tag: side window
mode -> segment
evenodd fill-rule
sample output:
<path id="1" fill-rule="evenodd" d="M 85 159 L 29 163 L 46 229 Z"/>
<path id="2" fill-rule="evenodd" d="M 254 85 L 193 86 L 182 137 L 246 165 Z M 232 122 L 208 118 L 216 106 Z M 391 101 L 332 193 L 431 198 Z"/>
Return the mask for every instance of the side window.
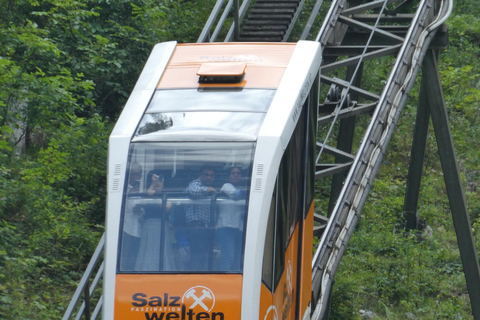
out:
<path id="1" fill-rule="evenodd" d="M 281 206 L 282 203 L 286 203 L 288 200 L 288 195 L 285 191 L 285 180 L 280 178 L 280 174 L 277 185 L 278 190 L 277 193 L 277 206 L 275 222 L 275 242 L 274 273 L 274 281 L 273 290 L 275 291 L 278 284 L 285 268 L 285 250 L 288 243 L 287 226 L 287 206 Z M 283 185 L 283 188 L 280 187 Z"/>
<path id="2" fill-rule="evenodd" d="M 291 169 L 289 178 L 291 191 L 291 200 L 288 214 L 289 216 L 289 237 L 291 237 L 298 220 L 304 216 L 301 214 L 303 207 L 304 183 L 305 136 L 304 132 L 305 124 L 303 116 L 306 113 L 304 109 L 296 127 L 288 147 L 290 150 L 290 161 L 288 162 Z"/>
<path id="3" fill-rule="evenodd" d="M 282 158 L 278 174 L 277 182 L 275 222 L 274 221 L 275 230 L 274 249 L 275 253 L 274 260 L 274 280 L 273 289 L 274 291 L 282 275 L 285 268 L 285 253 L 299 220 L 303 218 L 303 211 L 305 180 L 304 174 L 305 148 L 305 124 L 302 117 L 296 127 L 289 143 Z"/>
<path id="4" fill-rule="evenodd" d="M 315 179 L 315 162 L 313 158 L 315 150 L 316 120 L 316 114 L 315 101 L 319 99 L 315 94 L 311 94 L 305 102 L 302 114 L 283 156 L 278 173 L 275 189 L 272 197 L 268 220 L 263 261 L 262 280 L 269 290 L 274 292 L 285 269 L 285 253 L 299 219 L 303 219 L 308 211 L 314 196 L 313 190 Z"/>
<path id="5" fill-rule="evenodd" d="M 275 191 L 272 197 L 270 209 L 269 213 L 265 244 L 264 251 L 263 263 L 262 272 L 262 280 L 266 287 L 271 291 L 273 286 L 273 270 L 274 248 L 274 232 L 275 210 L 275 205 L 276 193 Z"/>
<path id="6" fill-rule="evenodd" d="M 314 198 L 315 172 L 316 167 L 315 160 L 316 136 L 316 130 L 317 108 L 316 108 L 318 97 L 315 90 L 312 90 L 305 102 L 304 111 L 301 117 L 301 121 L 307 124 L 303 130 L 306 132 L 306 139 L 305 143 L 306 149 L 305 170 L 304 168 L 305 178 L 305 192 L 304 217 L 306 216 Z M 318 86 L 318 77 L 312 87 Z"/>

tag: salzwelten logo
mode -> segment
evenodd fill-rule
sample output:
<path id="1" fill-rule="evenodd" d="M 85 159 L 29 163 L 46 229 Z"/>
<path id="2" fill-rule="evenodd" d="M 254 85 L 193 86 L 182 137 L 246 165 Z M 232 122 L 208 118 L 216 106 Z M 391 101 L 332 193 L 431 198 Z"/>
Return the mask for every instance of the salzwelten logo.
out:
<path id="1" fill-rule="evenodd" d="M 170 319 L 187 320 L 205 319 L 216 320 L 224 320 L 224 312 L 212 312 L 215 305 L 215 295 L 212 290 L 204 286 L 195 286 L 190 288 L 184 293 L 182 297 L 178 296 L 170 296 L 168 292 L 160 295 L 149 296 L 143 293 L 135 293 L 132 297 L 132 312 L 143 312 L 146 320 L 172 320 Z"/>
<path id="2" fill-rule="evenodd" d="M 196 286 L 187 290 L 183 296 L 182 301 L 183 304 L 190 305 L 189 308 L 193 310 L 196 306 L 200 306 L 204 311 L 209 312 L 212 310 L 215 304 L 215 296 L 213 292 L 209 288 L 202 286 Z"/>

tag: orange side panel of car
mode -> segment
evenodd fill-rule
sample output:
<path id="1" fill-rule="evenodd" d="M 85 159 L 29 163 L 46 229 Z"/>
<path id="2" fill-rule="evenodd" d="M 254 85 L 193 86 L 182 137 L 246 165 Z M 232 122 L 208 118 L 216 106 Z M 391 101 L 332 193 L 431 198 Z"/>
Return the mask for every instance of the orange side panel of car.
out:
<path id="1" fill-rule="evenodd" d="M 259 320 L 268 320 L 279 319 L 278 317 L 278 313 L 276 309 L 272 304 L 272 294 L 268 288 L 262 283 L 261 286 L 260 298 L 259 315 Z"/>
<path id="2" fill-rule="evenodd" d="M 302 247 L 302 266 L 301 281 L 299 289 L 300 295 L 300 303 L 299 309 L 300 315 L 300 319 L 302 318 L 304 313 L 311 301 L 311 291 L 312 271 L 313 247 L 313 243 L 314 205 L 312 201 L 307 217 L 304 220 L 304 225 Z"/>
<path id="3" fill-rule="evenodd" d="M 297 290 L 301 289 L 297 283 L 297 274 L 298 270 L 297 266 L 298 254 L 298 239 L 299 234 L 298 223 L 291 238 L 285 253 L 284 269 L 281 277 L 273 295 L 270 292 L 262 282 L 261 289 L 261 296 L 259 320 L 266 319 L 270 320 L 279 319 L 287 319 L 291 320 L 295 319 L 296 300 Z"/>
<path id="4" fill-rule="evenodd" d="M 224 320 L 239 320 L 241 311 L 242 275 L 170 275 L 148 274 L 134 275 L 118 274 L 116 278 L 114 320 L 190 320 L 201 319 Z"/>
<path id="5" fill-rule="evenodd" d="M 158 85 L 158 89 L 171 88 L 213 87 L 240 87 L 277 88 L 290 59 L 295 48 L 295 44 L 272 44 L 260 43 L 250 44 L 246 43 L 218 44 L 213 43 L 209 44 L 178 44 L 163 76 Z M 197 72 L 202 63 L 211 63 L 214 62 L 242 62 L 246 63 L 245 76 L 244 80 L 240 83 L 230 84 L 199 84 Z"/>
<path id="6" fill-rule="evenodd" d="M 284 269 L 280 280 L 275 290 L 273 297 L 273 304 L 278 311 L 278 319 L 287 319 L 291 320 L 295 319 L 296 297 L 298 288 L 297 280 L 298 240 L 298 223 L 297 225 L 286 250 L 285 255 Z"/>

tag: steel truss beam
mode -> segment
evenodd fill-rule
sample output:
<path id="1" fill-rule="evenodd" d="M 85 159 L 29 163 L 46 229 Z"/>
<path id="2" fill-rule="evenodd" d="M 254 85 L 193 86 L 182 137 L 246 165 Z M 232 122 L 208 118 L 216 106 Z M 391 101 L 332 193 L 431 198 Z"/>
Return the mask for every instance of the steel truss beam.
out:
<path id="1" fill-rule="evenodd" d="M 321 82 L 331 87 L 327 100 L 319 106 L 319 133 L 328 131 L 325 137 L 317 143 L 321 153 L 317 159 L 317 179 L 332 176 L 329 208 L 322 220 L 316 215 L 316 234 L 323 233 L 314 258 L 312 280 L 314 304 L 312 319 L 323 319 L 328 312 L 328 298 L 340 260 L 346 248 L 375 177 L 389 141 L 428 48 L 434 48 L 445 45 L 445 31 L 441 26 L 450 12 L 451 2 L 440 0 L 418 1 L 415 13 L 399 11 L 407 6 L 403 4 L 393 10 L 387 10 L 384 1 L 374 1 L 367 4 L 359 4 L 354 1 L 333 4 L 317 38 L 324 46 L 324 64 L 321 68 Z M 452 175 L 449 179 L 449 196 L 463 262 L 471 297 L 472 308 L 479 308 L 480 275 L 476 253 L 471 235 L 463 194 L 461 190 L 451 139 L 442 127 L 448 128 L 448 119 L 435 111 L 437 117 L 435 130 L 444 145 L 452 145 L 449 149 L 442 151 L 442 167 Z M 382 92 L 374 92 L 361 86 L 362 73 L 368 62 L 391 55 L 396 58 Z M 357 119 L 359 114 L 370 114 L 371 118 L 366 132 L 361 132 L 362 142 L 354 153 L 352 147 L 356 131 Z M 422 89 L 428 91 L 428 96 L 443 97 L 436 92 L 441 89 L 439 81 Z M 420 152 L 414 148 L 411 155 L 423 159 L 421 144 L 426 134 L 423 128 L 418 128 L 420 137 Z M 334 164 L 324 160 L 327 153 L 332 156 L 330 144 L 336 143 L 336 149 L 344 153 L 334 155 Z M 427 55 L 426 63 L 438 74 L 437 67 Z M 404 211 L 416 214 L 416 201 L 409 207 Z M 377 15 L 364 12 L 382 6 Z M 414 215 L 410 220 L 414 227 L 419 219 Z M 439 40 L 433 41 L 436 31 L 441 30 Z M 418 188 L 412 188 L 407 192 L 415 194 Z M 416 168 L 410 175 L 417 175 L 420 169 Z M 435 104 L 440 108 L 444 104 L 435 100 Z M 355 156 L 353 161 L 343 155 Z M 420 99 L 425 100 L 425 93 L 421 93 Z M 343 71 L 346 79 L 340 79 Z M 425 117 L 420 110 L 419 117 Z M 413 196 L 407 193 L 407 199 Z M 458 207 L 453 213 L 453 206 Z"/>

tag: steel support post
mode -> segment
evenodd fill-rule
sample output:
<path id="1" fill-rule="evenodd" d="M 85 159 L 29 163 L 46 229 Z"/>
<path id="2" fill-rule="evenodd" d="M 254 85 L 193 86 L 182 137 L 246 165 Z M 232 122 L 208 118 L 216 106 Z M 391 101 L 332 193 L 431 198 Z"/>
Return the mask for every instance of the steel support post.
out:
<path id="1" fill-rule="evenodd" d="M 84 312 L 85 320 L 89 320 L 91 319 L 90 302 L 90 296 L 89 287 L 87 284 L 84 289 L 85 301 L 84 299 L 85 307 Z"/>
<path id="2" fill-rule="evenodd" d="M 240 32 L 239 5 L 239 0 L 234 0 L 234 41 L 239 41 L 240 36 Z"/>
<path id="3" fill-rule="evenodd" d="M 425 79 L 425 87 L 427 94 L 429 107 L 438 147 L 445 182 L 461 257 L 472 308 L 474 319 L 480 320 L 480 269 L 476 250 L 472 234 L 471 225 L 469 219 L 461 180 L 460 176 L 449 123 L 448 116 L 444 100 L 435 54 L 432 50 L 428 50 L 423 61 L 423 79 Z"/>
<path id="4" fill-rule="evenodd" d="M 339 131 L 340 133 L 337 142 L 337 149 L 350 153 L 352 152 L 353 140 L 356 118 L 355 116 L 340 120 L 340 124 Z M 332 179 L 328 212 L 329 218 L 334 208 L 339 195 L 343 187 L 344 182 L 346 177 L 346 173 L 339 173 L 334 175 L 333 175 Z M 335 163 L 343 163 L 347 161 L 341 157 L 337 157 Z"/>
<path id="5" fill-rule="evenodd" d="M 425 81 L 425 77 L 422 76 L 419 100 L 414 131 L 409 169 L 407 179 L 406 189 L 404 203 L 404 220 L 406 230 L 411 230 L 418 229 L 419 225 L 419 219 L 417 209 L 422 176 L 425 153 L 429 127 L 430 115 L 428 107 L 428 101 Z"/>

